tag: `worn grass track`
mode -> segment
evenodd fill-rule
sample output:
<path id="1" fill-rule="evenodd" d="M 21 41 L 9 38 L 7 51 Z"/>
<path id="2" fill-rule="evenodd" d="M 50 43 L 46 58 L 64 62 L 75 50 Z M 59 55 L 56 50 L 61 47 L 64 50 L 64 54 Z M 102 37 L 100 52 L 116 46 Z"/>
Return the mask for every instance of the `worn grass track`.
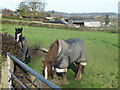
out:
<path id="1" fill-rule="evenodd" d="M 89 60 L 85 69 L 85 72 L 82 79 L 80 80 L 74 80 L 75 74 L 70 68 L 67 73 L 67 78 L 69 82 L 69 84 L 61 84 L 60 86 L 64 88 L 117 88 L 118 86 L 118 46 L 118 34 L 107 33 L 103 32 L 90 32 L 78 31 L 64 30 L 47 28 L 35 27 L 28 27 L 22 26 L 25 29 L 23 32 L 23 37 L 24 35 L 27 39 L 30 47 L 32 47 L 36 44 L 41 46 L 42 47 L 49 48 L 50 45 L 57 39 L 66 39 L 75 37 L 80 38 L 85 41 L 87 47 L 87 51 L 88 59 Z M 36 71 L 41 74 L 42 63 L 41 60 L 44 60 L 44 57 L 36 57 L 32 56 L 32 60 L 31 61 L 28 65 Z M 9 25 L 5 25 L 4 23 L 2 30 L 2 32 L 7 32 L 13 35 L 14 35 L 14 28 L 17 27 L 21 27 L 21 26 Z"/>

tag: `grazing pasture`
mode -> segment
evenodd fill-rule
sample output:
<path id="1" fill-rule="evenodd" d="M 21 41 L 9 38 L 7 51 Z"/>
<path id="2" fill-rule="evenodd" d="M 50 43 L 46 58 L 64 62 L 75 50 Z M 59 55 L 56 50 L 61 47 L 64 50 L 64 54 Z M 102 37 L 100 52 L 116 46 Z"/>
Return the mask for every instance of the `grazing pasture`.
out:
<path id="1" fill-rule="evenodd" d="M 41 53 L 39 52 L 41 51 L 36 51 L 33 49 L 35 45 L 46 48 L 48 49 L 51 44 L 57 39 L 62 39 L 77 38 L 81 38 L 85 43 L 87 47 L 87 52 L 88 62 L 86 68 L 85 66 L 85 71 L 83 76 L 81 80 L 74 80 L 75 75 L 74 70 L 75 70 L 75 66 L 74 65 L 70 65 L 70 67 L 67 73 L 68 84 L 63 83 L 58 77 L 58 82 L 53 80 L 51 80 L 52 82 L 61 87 L 66 88 L 117 88 L 118 86 L 118 34 L 107 33 L 103 32 L 95 32 L 79 31 L 65 30 L 48 28 L 38 27 L 32 27 L 22 26 L 24 29 L 23 32 L 23 36 L 25 36 L 28 42 L 29 46 L 29 47 L 31 50 L 32 55 L 31 57 L 31 61 L 28 65 L 36 71 L 41 74 L 42 74 L 41 70 L 43 65 L 41 61 L 45 59 L 45 55 Z M 14 35 L 15 30 L 14 29 L 21 26 L 11 25 L 2 24 L 2 32 L 7 32 L 13 35 Z"/>

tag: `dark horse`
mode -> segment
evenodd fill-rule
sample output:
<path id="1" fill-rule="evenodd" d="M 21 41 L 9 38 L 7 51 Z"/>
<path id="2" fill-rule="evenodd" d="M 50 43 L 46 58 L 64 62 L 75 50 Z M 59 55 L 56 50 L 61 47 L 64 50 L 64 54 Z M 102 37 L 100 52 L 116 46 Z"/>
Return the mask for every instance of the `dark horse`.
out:
<path id="1" fill-rule="evenodd" d="M 26 38 L 22 36 L 22 34 L 23 28 L 15 28 L 15 40 L 19 43 L 21 44 L 23 56 L 24 61 L 22 62 L 27 63 L 29 63 L 30 59 L 30 56 L 28 52 L 28 44 Z"/>
<path id="2" fill-rule="evenodd" d="M 84 69 L 85 65 L 86 67 L 87 58 L 86 53 L 85 46 L 83 41 L 77 38 L 70 38 L 72 39 L 64 40 L 56 40 L 50 47 L 45 59 L 45 61 L 43 61 L 44 67 L 43 65 L 44 75 L 46 79 L 50 77 L 51 74 L 54 80 L 55 79 L 57 78 L 57 73 L 61 73 L 62 75 L 62 79 L 65 80 L 66 80 L 66 76 L 67 68 L 68 68 L 70 64 L 74 62 L 76 65 L 77 71 L 75 79 L 80 79 L 82 76 Z"/>

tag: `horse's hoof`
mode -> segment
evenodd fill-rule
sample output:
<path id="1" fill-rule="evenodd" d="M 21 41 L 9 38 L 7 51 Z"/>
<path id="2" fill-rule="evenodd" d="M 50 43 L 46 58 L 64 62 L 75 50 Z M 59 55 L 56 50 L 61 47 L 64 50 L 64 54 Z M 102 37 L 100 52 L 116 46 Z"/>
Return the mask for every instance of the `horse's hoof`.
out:
<path id="1" fill-rule="evenodd" d="M 75 80 L 79 80 L 79 78 L 75 78 Z"/>
<path id="2" fill-rule="evenodd" d="M 77 78 L 73 79 L 76 80 L 77 80 Z"/>

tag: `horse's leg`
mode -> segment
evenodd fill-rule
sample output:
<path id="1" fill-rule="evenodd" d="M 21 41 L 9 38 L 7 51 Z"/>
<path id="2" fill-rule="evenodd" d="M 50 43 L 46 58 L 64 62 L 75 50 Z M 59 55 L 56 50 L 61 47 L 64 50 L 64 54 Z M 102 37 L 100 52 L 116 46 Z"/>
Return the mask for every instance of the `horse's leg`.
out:
<path id="1" fill-rule="evenodd" d="M 63 80 L 67 80 L 66 77 L 66 72 L 65 72 L 63 73 L 62 74 L 62 78 Z"/>
<path id="2" fill-rule="evenodd" d="M 84 66 L 83 66 L 79 64 L 76 65 L 76 66 L 78 70 L 76 75 L 75 80 L 77 79 L 81 79 L 82 77 L 82 75 L 84 70 Z"/>
<path id="3" fill-rule="evenodd" d="M 53 79 L 57 79 L 57 74 L 55 70 L 53 70 L 52 77 L 53 75 Z"/>
<path id="4" fill-rule="evenodd" d="M 76 67 L 78 71 L 79 68 L 79 64 L 76 63 Z"/>

